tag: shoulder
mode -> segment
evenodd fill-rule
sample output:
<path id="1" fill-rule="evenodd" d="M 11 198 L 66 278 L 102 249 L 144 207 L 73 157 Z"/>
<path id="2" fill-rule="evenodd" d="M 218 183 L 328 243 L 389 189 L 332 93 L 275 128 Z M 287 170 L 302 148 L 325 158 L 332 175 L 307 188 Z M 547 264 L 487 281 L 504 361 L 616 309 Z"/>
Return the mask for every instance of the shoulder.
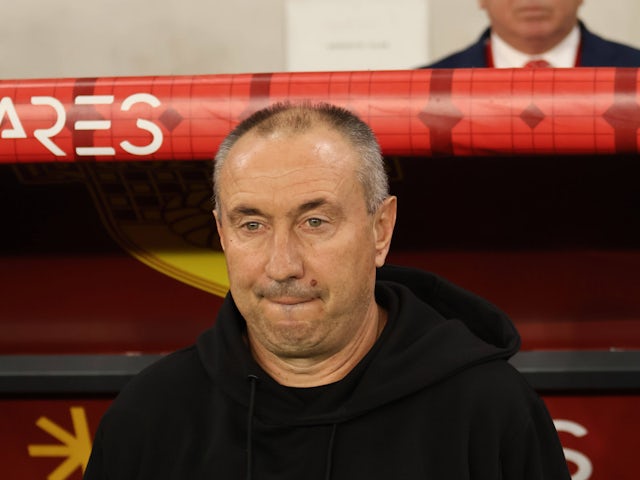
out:
<path id="1" fill-rule="evenodd" d="M 200 363 L 196 349 L 189 347 L 166 356 L 143 370 L 125 386 L 104 414 L 95 433 L 91 456 L 84 479 L 112 478 L 123 479 L 141 478 L 141 471 L 155 471 L 161 469 L 162 459 L 173 458 L 178 442 L 187 435 L 188 430 L 194 423 L 193 419 L 211 403 L 209 397 L 203 393 L 210 385 Z M 143 478 L 153 478 L 149 475 Z"/>
<path id="2" fill-rule="evenodd" d="M 640 50 L 627 45 L 605 39 L 593 33 L 581 23 L 582 47 L 582 51 L 581 66 L 586 67 L 608 66 L 613 67 L 640 67 Z"/>
<path id="3" fill-rule="evenodd" d="M 191 347 L 169 354 L 143 370 L 128 382 L 113 401 L 101 419 L 96 438 L 103 444 L 114 448 L 113 442 L 124 442 L 130 445 L 143 445 L 155 436 L 160 437 L 158 429 L 166 428 L 170 424 L 175 427 L 175 423 L 189 418 L 196 412 L 201 411 L 210 400 L 211 383 L 199 360 L 196 347 Z"/>
<path id="4" fill-rule="evenodd" d="M 120 410 L 124 409 L 129 410 L 148 409 L 151 401 L 154 405 L 178 402 L 180 397 L 192 395 L 196 391 L 209 387 L 208 377 L 201 363 L 195 346 L 191 346 L 169 354 L 144 369 L 132 378 L 123 388 L 112 404 L 112 409 Z"/>
<path id="5" fill-rule="evenodd" d="M 423 67 L 424 68 L 442 69 L 447 68 L 479 68 L 486 67 L 486 58 L 485 45 L 486 41 L 489 37 L 489 29 L 486 29 L 476 42 L 463 49 L 445 57 L 437 61 Z"/>
<path id="6" fill-rule="evenodd" d="M 485 362 L 467 368 L 447 380 L 447 388 L 455 390 L 462 403 L 460 407 L 472 416 L 476 416 L 498 422 L 500 418 L 513 426 L 517 424 L 524 425 L 539 410 L 546 411 L 541 399 L 524 377 L 511 363 L 503 359 Z"/>

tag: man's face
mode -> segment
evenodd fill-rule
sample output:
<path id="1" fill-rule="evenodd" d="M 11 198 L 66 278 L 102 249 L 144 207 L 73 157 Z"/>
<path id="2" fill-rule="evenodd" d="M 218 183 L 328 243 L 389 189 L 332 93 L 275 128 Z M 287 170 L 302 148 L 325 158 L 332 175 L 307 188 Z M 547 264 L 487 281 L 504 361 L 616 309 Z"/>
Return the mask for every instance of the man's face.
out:
<path id="1" fill-rule="evenodd" d="M 254 349 L 256 344 L 281 358 L 325 358 L 342 349 L 356 333 L 366 319 L 378 314 L 373 293 L 376 267 L 384 263 L 395 219 L 395 203 L 388 200 L 373 216 L 367 212 L 363 189 L 356 177 L 357 153 L 340 134 L 322 125 L 302 134 L 277 134 L 265 137 L 250 133 L 241 138 L 230 151 L 218 180 L 219 204 L 216 220 L 228 267 L 231 294 L 247 323 L 249 338 Z"/>
<path id="2" fill-rule="evenodd" d="M 576 24 L 577 20 L 577 12 L 583 0 L 479 0 L 480 7 L 486 10 L 494 30 L 498 35 L 518 49 L 527 53 L 540 53 L 545 50 L 537 51 L 530 50 L 542 48 L 546 50 L 554 46 L 565 37 Z"/>

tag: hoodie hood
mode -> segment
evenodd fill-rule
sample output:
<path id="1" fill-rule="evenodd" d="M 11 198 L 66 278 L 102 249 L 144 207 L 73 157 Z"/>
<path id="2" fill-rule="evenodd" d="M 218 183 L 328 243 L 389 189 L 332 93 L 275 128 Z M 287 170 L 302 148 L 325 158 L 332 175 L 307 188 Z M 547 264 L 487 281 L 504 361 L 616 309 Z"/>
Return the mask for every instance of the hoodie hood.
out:
<path id="1" fill-rule="evenodd" d="M 504 313 L 485 300 L 446 281 L 436 275 L 407 267 L 386 266 L 377 270 L 376 301 L 388 311 L 388 321 L 380 337 L 372 349 L 344 379 L 321 389 L 322 395 L 298 395 L 296 389 L 279 385 L 254 362 L 244 339 L 245 323 L 229 294 L 226 298 L 213 328 L 202 334 L 197 343 L 199 357 L 212 381 L 220 385 L 225 392 L 238 403 L 254 410 L 251 414 L 276 424 L 293 426 L 334 424 L 341 423 L 426 388 L 477 364 L 508 358 L 517 352 L 521 341 L 516 329 Z M 249 399 L 255 395 L 255 405 Z"/>

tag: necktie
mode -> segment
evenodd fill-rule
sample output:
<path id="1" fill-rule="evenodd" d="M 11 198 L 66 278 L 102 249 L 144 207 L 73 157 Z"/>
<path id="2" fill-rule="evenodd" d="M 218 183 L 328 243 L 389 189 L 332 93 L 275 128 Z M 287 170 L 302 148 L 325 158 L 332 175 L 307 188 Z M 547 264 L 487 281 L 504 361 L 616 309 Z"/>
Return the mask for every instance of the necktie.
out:
<path id="1" fill-rule="evenodd" d="M 523 68 L 540 68 L 551 67 L 550 63 L 543 59 L 538 59 L 534 60 L 531 60 L 524 65 Z"/>

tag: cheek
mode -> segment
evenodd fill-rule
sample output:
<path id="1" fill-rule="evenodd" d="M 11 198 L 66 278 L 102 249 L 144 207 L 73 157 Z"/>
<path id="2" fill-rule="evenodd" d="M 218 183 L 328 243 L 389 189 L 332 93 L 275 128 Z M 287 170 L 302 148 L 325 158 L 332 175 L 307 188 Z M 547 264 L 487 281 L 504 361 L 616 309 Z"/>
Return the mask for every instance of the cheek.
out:
<path id="1" fill-rule="evenodd" d="M 372 270 L 375 271 L 375 265 L 376 259 L 375 248 L 370 235 L 368 236 L 362 236 L 352 237 L 350 241 L 341 245 L 339 248 L 332 248 L 330 251 L 320 252 L 312 256 L 314 264 L 314 269 L 334 284 L 334 287 L 342 281 L 342 285 L 338 286 L 338 290 L 346 290 L 355 283 L 359 283 L 370 275 Z"/>
<path id="2" fill-rule="evenodd" d="M 228 274 L 233 282 L 239 285 L 245 285 L 251 282 L 256 272 L 259 268 L 260 262 L 253 251 L 248 251 L 238 248 L 234 248 L 233 243 L 229 243 L 225 252 L 225 258 L 227 265 Z"/>

